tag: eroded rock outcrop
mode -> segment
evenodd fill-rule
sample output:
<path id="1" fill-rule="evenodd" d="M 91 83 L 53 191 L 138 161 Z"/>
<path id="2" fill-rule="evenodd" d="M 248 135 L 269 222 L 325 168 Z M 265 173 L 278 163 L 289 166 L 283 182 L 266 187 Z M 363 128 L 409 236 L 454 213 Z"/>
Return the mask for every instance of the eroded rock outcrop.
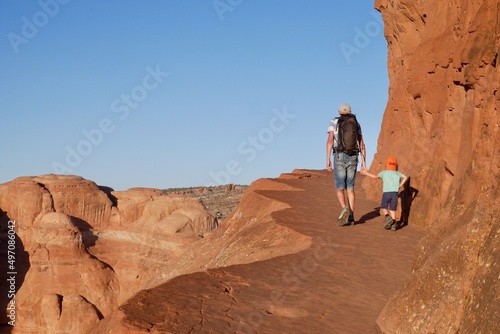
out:
<path id="1" fill-rule="evenodd" d="M 80 332 L 91 324 L 109 314 L 118 306 L 119 285 L 113 269 L 90 254 L 82 242 L 82 235 L 70 216 L 62 213 L 53 212 L 44 215 L 35 221 L 32 227 L 33 235 L 34 250 L 30 255 L 30 269 L 27 273 L 22 287 L 16 295 L 17 317 L 17 330 L 24 332 L 43 332 L 44 327 L 50 333 L 63 332 Z"/>
<path id="2" fill-rule="evenodd" d="M 152 333 L 305 333 L 374 333 L 377 316 L 389 297 L 410 275 L 411 260 L 421 233 L 408 228 L 394 234 L 383 229 L 377 222 L 379 218 L 372 210 L 376 203 L 367 201 L 359 187 L 357 205 L 360 213 L 358 224 L 344 228 L 337 226 L 335 222 L 340 208 L 336 200 L 332 174 L 325 171 L 298 170 L 291 173 L 284 173 L 277 179 L 261 179 L 253 182 L 243 196 L 237 209 L 214 231 L 195 243 L 178 257 L 172 260 L 167 270 L 150 282 L 149 286 L 126 301 L 114 312 L 92 328 L 92 334 Z M 388 255 L 388 249 L 395 253 Z"/>
<path id="3" fill-rule="evenodd" d="M 140 290 L 158 271 L 163 271 L 167 262 L 179 255 L 184 249 L 201 238 L 216 227 L 217 221 L 197 199 L 167 196 L 159 189 L 133 189 L 122 192 L 115 192 L 108 188 L 98 186 L 93 182 L 77 176 L 44 175 L 36 177 L 22 177 L 0 185 L 0 202 L 2 229 L 2 246 L 7 240 L 7 221 L 16 221 L 14 229 L 18 256 L 15 266 L 18 272 L 16 291 L 17 321 L 15 329 L 21 333 L 84 333 L 99 320 L 108 315 L 122 302 Z M 2 285 L 1 306 L 6 307 L 8 301 Z M 2 260 L 7 258 L 6 247 L 2 247 Z M 7 322 L 2 311 L 2 323 Z M 1 273 L 3 279 L 7 270 Z"/>
<path id="4" fill-rule="evenodd" d="M 300 251 L 311 245 L 310 238 L 278 224 L 273 218 L 273 214 L 288 207 L 285 203 L 267 198 L 259 193 L 266 191 L 299 191 L 299 190 L 271 179 L 260 179 L 252 183 L 243 195 L 237 209 L 231 214 L 211 233 L 206 234 L 204 238 L 185 250 L 179 258 L 172 258 L 169 262 L 171 270 L 162 272 L 157 275 L 148 283 L 147 287 L 153 287 L 165 282 L 174 277 L 184 274 L 205 270 L 211 268 L 219 268 L 239 264 L 246 264 Z"/>
<path id="5" fill-rule="evenodd" d="M 218 222 L 197 198 L 179 196 L 156 189 L 138 188 L 117 192 L 77 176 L 46 175 L 37 177 L 23 177 L 0 185 L 0 207 L 2 211 L 2 224 L 8 220 L 16 221 L 17 240 L 27 255 L 25 275 L 22 281 L 18 281 L 16 300 L 16 333 L 88 333 L 99 320 L 106 319 L 105 323 L 113 323 L 120 314 L 118 307 L 144 288 L 150 288 L 181 275 L 216 268 L 259 261 L 296 252 L 310 247 L 310 238 L 275 223 L 272 214 L 289 207 L 281 201 L 271 201 L 258 193 L 268 191 L 299 190 L 276 181 L 263 179 L 256 182 L 244 197 L 240 207 L 216 230 Z"/>
<path id="6" fill-rule="evenodd" d="M 429 232 L 422 241 L 414 266 L 414 275 L 403 290 L 393 297 L 379 317 L 379 325 L 385 333 L 498 333 L 500 320 L 499 262 L 500 202 L 500 74 L 499 56 L 500 50 L 500 5 L 497 0 L 451 1 L 435 1 L 377 0 L 375 4 L 383 15 L 389 52 L 388 64 L 390 81 L 389 98 L 378 143 L 378 151 L 370 168 L 372 172 L 380 172 L 387 157 L 392 155 L 398 158 L 400 170 L 411 177 L 408 189 L 409 195 L 402 203 L 410 225 Z M 379 188 L 373 187 L 373 181 L 366 180 L 365 187 L 372 197 L 378 197 Z"/>
<path id="7" fill-rule="evenodd" d="M 118 301 L 122 302 L 143 288 L 145 283 L 167 269 L 171 260 L 178 257 L 188 246 L 199 240 L 217 226 L 217 220 L 207 212 L 200 202 L 196 198 L 166 196 L 158 189 L 132 189 L 124 192 L 113 192 L 112 196 L 116 199 L 118 212 L 114 224 L 105 229 L 93 232 L 96 238 L 95 245 L 92 249 L 92 254 L 109 264 L 118 275 L 121 285 L 128 288 L 121 291 Z"/>

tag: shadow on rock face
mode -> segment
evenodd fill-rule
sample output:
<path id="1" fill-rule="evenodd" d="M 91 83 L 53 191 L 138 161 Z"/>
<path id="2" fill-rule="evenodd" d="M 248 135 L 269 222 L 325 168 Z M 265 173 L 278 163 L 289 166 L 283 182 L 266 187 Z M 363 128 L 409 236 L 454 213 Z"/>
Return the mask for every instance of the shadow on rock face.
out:
<path id="1" fill-rule="evenodd" d="M 411 186 L 411 177 L 409 177 L 407 181 L 403 186 L 403 190 L 399 194 L 401 201 L 401 216 L 399 224 L 400 228 L 408 225 L 411 208 L 412 203 L 418 194 L 419 191 L 415 188 Z"/>

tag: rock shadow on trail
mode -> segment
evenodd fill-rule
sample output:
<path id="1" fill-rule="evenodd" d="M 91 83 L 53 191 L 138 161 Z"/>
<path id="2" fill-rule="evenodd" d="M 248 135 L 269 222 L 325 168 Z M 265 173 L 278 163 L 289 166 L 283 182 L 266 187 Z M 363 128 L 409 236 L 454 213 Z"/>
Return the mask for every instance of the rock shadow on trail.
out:
<path id="1" fill-rule="evenodd" d="M 360 224 L 364 224 L 378 217 L 380 217 L 380 207 L 376 207 L 371 211 L 366 213 L 356 220 L 356 225 Z"/>

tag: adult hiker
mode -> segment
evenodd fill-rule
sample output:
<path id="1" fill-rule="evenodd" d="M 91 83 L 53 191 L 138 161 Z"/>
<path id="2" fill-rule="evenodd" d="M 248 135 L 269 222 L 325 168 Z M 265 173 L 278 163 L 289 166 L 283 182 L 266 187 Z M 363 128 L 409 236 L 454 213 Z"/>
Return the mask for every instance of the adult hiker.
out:
<path id="1" fill-rule="evenodd" d="M 366 150 L 361 131 L 361 127 L 356 118 L 352 113 L 350 105 L 346 103 L 340 105 L 338 112 L 340 116 L 331 120 L 328 129 L 328 136 L 326 144 L 326 162 L 327 170 L 334 172 L 335 185 L 337 198 L 342 208 L 337 222 L 339 226 L 354 225 L 355 193 L 354 189 L 358 162 L 358 156 L 361 152 L 361 169 L 366 170 Z M 331 160 L 332 152 L 333 154 L 333 168 Z M 346 202 L 346 193 L 348 201 Z"/>

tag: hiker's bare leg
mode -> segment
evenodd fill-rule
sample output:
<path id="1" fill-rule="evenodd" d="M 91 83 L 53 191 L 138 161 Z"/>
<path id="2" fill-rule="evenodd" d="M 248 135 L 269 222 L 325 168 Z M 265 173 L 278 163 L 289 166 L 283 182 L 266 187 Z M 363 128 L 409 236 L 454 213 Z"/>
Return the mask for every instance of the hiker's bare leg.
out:
<path id="1" fill-rule="evenodd" d="M 390 211 L 390 215 L 393 220 L 396 220 L 396 211 L 391 211 L 390 209 L 389 213 Z"/>
<path id="2" fill-rule="evenodd" d="M 389 214 L 388 210 L 384 208 L 381 208 L 381 212 L 383 216 L 384 216 L 388 214 Z"/>
<path id="3" fill-rule="evenodd" d="M 345 198 L 344 189 L 337 189 L 336 192 L 338 199 L 339 202 L 342 208 L 345 207 L 346 207 L 346 202 Z"/>
<path id="4" fill-rule="evenodd" d="M 347 190 L 347 194 L 350 210 L 353 214 L 354 213 L 355 203 L 355 191 L 353 190 Z"/>

